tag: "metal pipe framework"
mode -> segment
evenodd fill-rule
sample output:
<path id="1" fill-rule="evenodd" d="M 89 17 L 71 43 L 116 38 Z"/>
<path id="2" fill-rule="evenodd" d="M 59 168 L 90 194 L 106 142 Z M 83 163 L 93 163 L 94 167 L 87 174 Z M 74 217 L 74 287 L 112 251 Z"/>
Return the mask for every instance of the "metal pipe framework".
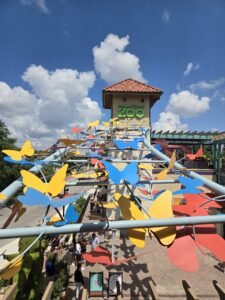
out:
<path id="1" fill-rule="evenodd" d="M 184 225 L 189 226 L 199 224 L 225 223 L 225 215 L 224 215 L 208 216 L 182 217 L 176 218 L 154 219 L 139 220 L 120 221 L 99 222 L 89 223 L 85 223 L 66 225 L 62 227 L 46 226 L 41 226 L 20 228 L 2 229 L 0 231 L 0 239 L 11 238 L 23 237 L 28 236 L 37 236 L 43 233 L 44 235 L 65 233 L 86 232 L 99 232 L 104 231 L 119 230 L 137 228 L 146 228 L 168 226 L 173 226 Z"/>

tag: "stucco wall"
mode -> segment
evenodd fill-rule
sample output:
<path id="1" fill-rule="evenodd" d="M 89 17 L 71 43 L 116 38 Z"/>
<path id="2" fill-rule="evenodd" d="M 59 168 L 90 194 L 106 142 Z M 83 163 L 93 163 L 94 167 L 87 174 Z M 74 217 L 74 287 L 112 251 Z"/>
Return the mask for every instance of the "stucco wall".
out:
<path id="1" fill-rule="evenodd" d="M 119 118 L 120 120 L 118 127 L 131 127 L 129 126 L 136 124 L 134 125 L 145 127 L 149 127 L 150 121 L 150 109 L 149 96 L 145 96 L 139 95 L 140 96 L 130 95 L 126 95 L 122 96 L 113 96 L 112 103 L 112 116 L 113 118 L 118 117 L 118 109 L 120 105 L 126 106 L 137 105 L 143 105 L 144 107 L 144 117 L 142 118 Z M 126 101 L 124 101 L 124 98 L 126 98 Z M 143 102 L 141 101 L 143 98 Z"/>

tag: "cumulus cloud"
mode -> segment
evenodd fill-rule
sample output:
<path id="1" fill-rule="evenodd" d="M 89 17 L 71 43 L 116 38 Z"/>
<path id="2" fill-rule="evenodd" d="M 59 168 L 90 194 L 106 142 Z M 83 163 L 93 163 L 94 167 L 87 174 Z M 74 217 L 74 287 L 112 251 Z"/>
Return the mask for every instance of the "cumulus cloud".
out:
<path id="1" fill-rule="evenodd" d="M 161 17 L 162 22 L 167 23 L 168 23 L 171 17 L 171 15 L 167 9 L 165 9 L 162 14 Z"/>
<path id="2" fill-rule="evenodd" d="M 221 79 L 206 81 L 200 81 L 196 83 L 190 85 L 191 90 L 212 90 L 219 87 L 225 83 L 225 78 L 219 78 Z"/>
<path id="3" fill-rule="evenodd" d="M 45 0 L 20 0 L 20 2 L 24 5 L 28 5 L 35 4 L 42 12 L 46 14 L 50 12 L 45 2 Z"/>
<path id="4" fill-rule="evenodd" d="M 100 45 L 93 48 L 94 61 L 95 71 L 99 74 L 101 78 L 109 83 L 129 78 L 133 78 L 142 82 L 146 82 L 140 70 L 139 58 L 133 54 L 124 51 L 129 44 L 129 35 L 121 38 L 114 34 L 109 34 L 105 39 Z"/>
<path id="5" fill-rule="evenodd" d="M 58 138 L 68 133 L 69 125 L 86 126 L 88 122 L 101 118 L 101 111 L 97 102 L 88 97 L 89 90 L 93 87 L 95 80 L 95 76 L 94 72 L 80 72 L 70 69 L 58 69 L 51 72 L 41 66 L 31 65 L 24 73 L 22 77 L 24 81 L 28 83 L 31 87 L 31 91 L 26 90 L 21 87 L 11 87 L 4 82 L 0 82 L 0 117 L 6 124 L 12 133 L 18 140 L 22 142 L 27 138 L 37 141 L 41 139 L 42 145 L 53 142 Z"/>
<path id="6" fill-rule="evenodd" d="M 197 95 L 186 90 L 185 90 L 176 94 L 176 93 L 171 94 L 168 105 L 167 104 L 166 111 L 168 112 L 172 112 L 179 115 L 180 116 L 188 118 L 196 116 L 209 110 L 210 106 L 209 107 L 210 99 L 207 97 L 203 97 L 201 98 Z"/>
<path id="7" fill-rule="evenodd" d="M 188 126 L 186 123 L 184 124 L 181 123 L 180 118 L 178 115 L 171 112 L 161 112 L 160 115 L 159 120 L 152 125 L 153 129 L 157 131 L 175 131 L 173 130 L 180 131 L 186 131 L 188 130 Z"/>
<path id="8" fill-rule="evenodd" d="M 184 72 L 183 75 L 186 76 L 190 74 L 190 72 L 198 70 L 200 67 L 200 65 L 199 64 L 195 64 L 191 62 L 189 63 L 188 63 Z"/>
<path id="9" fill-rule="evenodd" d="M 181 117 L 190 118 L 195 117 L 209 110 L 210 108 L 210 99 L 207 97 L 201 97 L 201 98 L 197 95 L 186 90 L 175 93 L 170 95 L 168 104 L 166 107 L 165 111 L 160 114 L 158 121 L 153 124 L 153 128 L 157 131 L 163 130 L 164 131 L 175 131 L 173 130 L 180 131 L 184 131 L 188 130 L 188 124 L 182 122 Z"/>

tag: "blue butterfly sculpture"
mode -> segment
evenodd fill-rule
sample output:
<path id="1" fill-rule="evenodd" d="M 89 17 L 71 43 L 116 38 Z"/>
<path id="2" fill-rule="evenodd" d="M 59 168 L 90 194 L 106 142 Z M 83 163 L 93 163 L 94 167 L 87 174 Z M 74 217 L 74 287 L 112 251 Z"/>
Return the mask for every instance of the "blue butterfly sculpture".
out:
<path id="1" fill-rule="evenodd" d="M 178 179 L 183 186 L 185 186 L 185 188 L 177 191 L 173 192 L 173 195 L 184 194 L 198 194 L 202 192 L 198 187 L 203 185 L 205 183 L 200 179 L 194 179 L 186 177 L 180 176 L 179 175 Z"/>
<path id="2" fill-rule="evenodd" d="M 45 163 L 49 163 L 49 161 L 39 160 L 33 161 L 29 161 L 25 159 L 22 158 L 21 160 L 15 160 L 8 156 L 6 156 L 2 159 L 5 159 L 3 160 L 9 163 L 17 164 L 26 165 L 33 165 L 31 166 L 37 165 L 41 165 Z"/>
<path id="3" fill-rule="evenodd" d="M 128 149 L 128 148 L 131 149 L 137 150 L 138 148 L 138 143 L 141 141 L 143 141 L 143 138 L 134 138 L 133 140 L 129 141 L 120 140 L 114 139 L 113 142 L 116 146 L 117 148 L 121 150 Z"/>
<path id="4" fill-rule="evenodd" d="M 79 197 L 83 195 L 84 194 L 78 194 L 74 196 L 68 197 L 64 199 L 57 200 L 53 199 L 38 191 L 32 188 L 28 188 L 25 194 L 21 196 L 18 197 L 18 200 L 25 205 L 32 206 L 44 206 L 46 207 L 51 206 L 55 208 L 62 207 L 60 206 L 65 206 L 76 201 Z"/>
<path id="5" fill-rule="evenodd" d="M 156 156 L 154 154 L 150 153 L 146 155 L 143 157 L 149 159 L 151 158 L 154 158 Z M 162 147 L 158 144 L 157 143 L 154 147 L 155 149 L 161 152 L 162 151 Z"/>
<path id="6" fill-rule="evenodd" d="M 121 171 L 119 170 L 114 166 L 110 163 L 104 160 L 102 162 L 108 172 L 109 177 L 114 184 L 119 184 L 125 182 L 129 183 L 132 185 L 137 185 L 135 184 L 139 181 L 138 166 L 138 162 L 133 162 L 129 164 Z"/>
<path id="7" fill-rule="evenodd" d="M 77 222 L 78 218 L 79 218 L 79 214 L 78 213 L 74 207 L 74 205 L 73 204 L 69 204 L 68 208 L 67 209 L 65 214 L 64 219 L 63 221 L 58 221 L 54 223 L 54 226 L 58 227 L 63 226 L 67 224 Z"/>

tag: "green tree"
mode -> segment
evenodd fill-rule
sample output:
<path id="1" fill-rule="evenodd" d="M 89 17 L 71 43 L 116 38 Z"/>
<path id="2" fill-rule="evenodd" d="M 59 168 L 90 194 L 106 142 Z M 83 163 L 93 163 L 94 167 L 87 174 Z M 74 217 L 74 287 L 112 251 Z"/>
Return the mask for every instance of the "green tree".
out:
<path id="1" fill-rule="evenodd" d="M 10 137 L 10 133 L 4 122 L 0 120 L 0 191 L 2 190 L 19 176 L 19 167 L 15 165 L 6 163 L 3 159 L 4 155 L 5 156 L 2 152 L 2 150 L 7 149 L 18 149 L 15 145 L 16 140 Z"/>
<path id="2" fill-rule="evenodd" d="M 18 279 L 17 283 L 18 283 L 17 293 L 14 300 L 37 300 L 41 299 L 41 295 L 43 286 L 43 276 L 42 269 L 44 257 L 44 251 L 46 247 L 46 243 L 44 239 L 40 239 L 40 240 L 36 242 L 28 252 L 24 255 L 22 264 L 20 272 L 18 274 Z M 20 253 L 26 249 L 33 241 L 35 237 L 26 237 L 20 239 L 19 244 L 19 251 Z"/>

